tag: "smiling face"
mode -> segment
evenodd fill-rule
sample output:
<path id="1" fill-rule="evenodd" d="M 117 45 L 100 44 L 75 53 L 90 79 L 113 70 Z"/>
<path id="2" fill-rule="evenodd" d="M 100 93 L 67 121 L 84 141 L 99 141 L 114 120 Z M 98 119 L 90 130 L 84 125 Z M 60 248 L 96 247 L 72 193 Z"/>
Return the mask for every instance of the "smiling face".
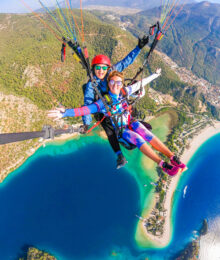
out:
<path id="1" fill-rule="evenodd" d="M 96 76 L 101 80 L 102 80 L 104 79 L 106 75 L 108 70 L 108 66 L 104 64 L 96 64 L 94 67 L 94 71 Z"/>
<path id="2" fill-rule="evenodd" d="M 114 75 L 116 76 L 111 77 L 108 83 L 108 86 L 112 94 L 114 94 L 119 95 L 120 93 L 120 91 L 123 86 L 123 81 L 121 77 Z"/>

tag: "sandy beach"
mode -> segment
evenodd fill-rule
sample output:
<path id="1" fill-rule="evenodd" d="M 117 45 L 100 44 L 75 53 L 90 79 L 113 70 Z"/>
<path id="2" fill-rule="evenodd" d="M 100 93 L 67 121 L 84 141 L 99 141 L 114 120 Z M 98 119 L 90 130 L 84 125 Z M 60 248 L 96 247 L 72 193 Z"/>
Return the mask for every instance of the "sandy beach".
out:
<path id="1" fill-rule="evenodd" d="M 185 150 L 181 158 L 185 163 L 189 162 L 190 159 L 199 147 L 207 140 L 213 136 L 219 133 L 220 133 L 220 122 L 218 121 L 214 121 L 214 126 L 208 126 L 205 128 L 192 139 L 191 143 L 189 148 Z"/>
<path id="2" fill-rule="evenodd" d="M 150 242 L 156 247 L 164 247 L 168 245 L 170 241 L 172 232 L 171 220 L 172 212 L 172 203 L 173 195 L 181 176 L 184 172 L 183 173 L 172 178 L 170 185 L 165 198 L 165 207 L 166 211 L 165 222 L 164 231 L 163 235 L 159 237 L 155 236 L 148 232 L 145 226 L 145 222 L 141 220 L 141 226 L 139 226 L 141 230 L 141 231 Z M 187 163 L 200 146 L 207 140 L 213 136 L 219 133 L 220 133 L 220 123 L 219 121 L 215 121 L 213 126 L 208 126 L 200 131 L 192 140 L 189 148 L 185 149 L 185 150 L 181 158 L 184 163 Z M 150 212 L 148 212 L 145 216 L 141 216 L 144 218 L 148 218 Z"/>

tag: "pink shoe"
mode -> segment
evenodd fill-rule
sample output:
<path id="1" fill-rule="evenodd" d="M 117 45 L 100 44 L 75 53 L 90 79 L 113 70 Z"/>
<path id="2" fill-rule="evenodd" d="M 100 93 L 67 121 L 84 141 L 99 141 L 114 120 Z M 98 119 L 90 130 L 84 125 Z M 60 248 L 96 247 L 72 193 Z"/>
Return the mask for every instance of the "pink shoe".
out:
<path id="1" fill-rule="evenodd" d="M 171 176 L 174 176 L 180 172 L 182 172 L 182 169 L 177 166 L 172 165 L 167 163 L 168 162 L 161 161 L 159 165 L 165 173 L 166 173 Z"/>
<path id="2" fill-rule="evenodd" d="M 187 166 L 185 164 L 180 161 L 178 157 L 174 155 L 174 157 L 173 155 L 170 159 L 171 164 L 180 168 L 183 170 L 186 170 L 187 168 Z"/>

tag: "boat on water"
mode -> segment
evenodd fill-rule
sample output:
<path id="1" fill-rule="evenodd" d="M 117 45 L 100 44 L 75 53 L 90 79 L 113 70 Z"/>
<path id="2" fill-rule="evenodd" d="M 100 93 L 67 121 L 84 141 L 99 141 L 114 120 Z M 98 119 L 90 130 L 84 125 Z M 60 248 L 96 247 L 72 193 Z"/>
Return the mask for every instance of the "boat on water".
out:
<path id="1" fill-rule="evenodd" d="M 186 185 L 183 191 L 183 197 L 184 199 L 187 191 L 188 186 Z"/>

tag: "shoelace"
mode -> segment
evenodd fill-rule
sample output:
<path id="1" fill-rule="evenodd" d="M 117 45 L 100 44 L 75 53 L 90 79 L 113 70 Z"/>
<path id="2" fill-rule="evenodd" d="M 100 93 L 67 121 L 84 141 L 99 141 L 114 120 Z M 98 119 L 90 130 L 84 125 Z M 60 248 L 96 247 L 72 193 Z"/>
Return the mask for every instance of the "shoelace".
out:
<path id="1" fill-rule="evenodd" d="M 163 168 L 170 169 L 172 169 L 174 167 L 170 165 L 166 162 L 163 163 Z"/>
<path id="2" fill-rule="evenodd" d="M 174 155 L 173 159 L 177 164 L 181 164 L 180 160 L 175 156 Z"/>

